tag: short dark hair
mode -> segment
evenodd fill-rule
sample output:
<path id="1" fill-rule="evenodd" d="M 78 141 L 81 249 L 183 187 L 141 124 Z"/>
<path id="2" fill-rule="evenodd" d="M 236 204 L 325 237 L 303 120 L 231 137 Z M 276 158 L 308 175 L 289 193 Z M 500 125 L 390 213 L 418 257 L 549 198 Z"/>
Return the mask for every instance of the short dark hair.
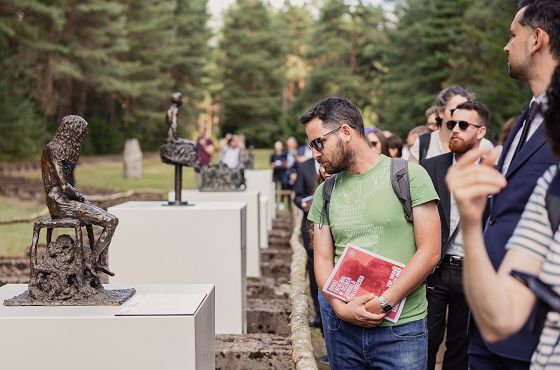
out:
<path id="1" fill-rule="evenodd" d="M 548 107 L 545 116 L 545 127 L 547 135 L 552 151 L 558 156 L 560 156 L 560 65 L 556 67 L 556 68 L 547 92 L 548 102 Z"/>
<path id="2" fill-rule="evenodd" d="M 520 25 L 529 27 L 533 29 L 540 28 L 547 32 L 550 37 L 550 49 L 551 53 L 555 59 L 560 60 L 560 1 L 556 0 L 522 0 L 518 3 L 520 8 L 526 8 L 520 21 Z"/>
<path id="3" fill-rule="evenodd" d="M 479 117 L 479 124 L 487 126 L 489 121 L 490 115 L 488 108 L 485 105 L 478 101 L 468 101 L 459 105 L 454 109 L 453 114 L 457 110 L 465 110 L 476 111 Z"/>
<path id="4" fill-rule="evenodd" d="M 348 99 L 340 97 L 329 97 L 318 102 L 310 109 L 299 117 L 300 124 L 305 124 L 316 118 L 322 120 L 324 125 L 333 129 L 338 127 L 343 123 L 347 124 L 358 132 L 365 139 L 363 118 L 357 106 Z"/>

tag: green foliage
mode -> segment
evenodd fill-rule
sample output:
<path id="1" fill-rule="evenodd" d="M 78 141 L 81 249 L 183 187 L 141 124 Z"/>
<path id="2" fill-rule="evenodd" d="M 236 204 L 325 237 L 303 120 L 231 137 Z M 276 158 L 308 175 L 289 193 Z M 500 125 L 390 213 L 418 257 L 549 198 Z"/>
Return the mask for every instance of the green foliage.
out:
<path id="1" fill-rule="evenodd" d="M 122 145 L 115 142 L 133 134 L 148 148 L 154 149 L 156 140 L 161 143 L 165 130 L 164 115 L 170 94 L 175 90 L 183 90 L 186 98 L 183 116 L 187 122 L 196 122 L 198 111 L 197 103 L 203 99 L 202 76 L 210 35 L 206 26 L 209 16 L 206 10 L 207 0 L 163 0 L 158 2 L 121 0 L 84 0 L 77 2 L 61 0 L 42 1 L 34 0 L 5 0 L 0 7 L 0 63 L 8 72 L 9 90 L 17 86 L 22 93 L 9 95 L 3 101 L 5 107 L 19 107 L 6 99 L 21 101 L 20 111 L 33 110 L 36 105 L 40 113 L 32 117 L 32 125 L 39 126 L 59 121 L 65 114 L 79 114 L 99 128 L 100 132 L 89 131 L 94 135 L 85 146 L 93 152 L 102 153 L 121 150 Z M 34 154 L 32 145 L 27 153 L 13 151 L 11 147 L 4 145 L 0 147 L 0 156 L 22 158 Z M 0 119 L 0 126 L 7 127 L 14 124 Z M 0 109 L 0 117 L 9 115 Z M 21 119 L 29 119 L 24 114 L 20 114 Z M 32 108 L 24 108 L 28 102 Z"/>
<path id="2" fill-rule="evenodd" d="M 222 133 L 231 132 L 239 132 L 245 134 L 249 143 L 256 145 L 269 144 L 280 133 L 279 122 L 281 101 L 283 48 L 279 34 L 271 20 L 270 12 L 260 0 L 239 0 L 225 14 L 220 45 L 222 50 L 220 61 L 222 72 L 223 89 L 221 93 L 222 106 L 221 127 Z"/>
<path id="3" fill-rule="evenodd" d="M 462 39 L 455 49 L 456 58 L 451 63 L 452 68 L 450 78 L 476 92 L 478 99 L 489 106 L 491 114 L 491 123 L 488 128 L 495 136 L 501 131 L 501 127 L 510 117 L 519 115 L 523 107 L 530 100 L 531 94 L 527 85 L 509 77 L 507 71 L 507 57 L 503 50 L 508 38 L 510 24 L 517 9 L 515 2 L 500 1 L 492 2 L 487 2 L 480 0 L 474 0 L 473 5 L 465 12 L 464 23 L 465 32 Z"/>

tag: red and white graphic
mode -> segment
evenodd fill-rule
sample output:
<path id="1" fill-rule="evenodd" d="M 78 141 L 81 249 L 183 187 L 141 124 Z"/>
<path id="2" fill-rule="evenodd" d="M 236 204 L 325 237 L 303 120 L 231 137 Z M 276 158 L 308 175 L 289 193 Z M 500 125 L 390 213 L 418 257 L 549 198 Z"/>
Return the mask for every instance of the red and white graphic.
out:
<path id="1" fill-rule="evenodd" d="M 329 277 L 323 289 L 324 292 L 347 302 L 355 296 L 359 296 L 370 293 L 379 295 L 386 291 L 394 282 L 399 276 L 405 265 L 361 248 L 349 243 L 345 248 L 341 256 Z M 385 316 L 385 319 L 396 324 L 399 318 L 405 303 L 405 297 L 401 301 L 394 305 L 392 310 Z"/>

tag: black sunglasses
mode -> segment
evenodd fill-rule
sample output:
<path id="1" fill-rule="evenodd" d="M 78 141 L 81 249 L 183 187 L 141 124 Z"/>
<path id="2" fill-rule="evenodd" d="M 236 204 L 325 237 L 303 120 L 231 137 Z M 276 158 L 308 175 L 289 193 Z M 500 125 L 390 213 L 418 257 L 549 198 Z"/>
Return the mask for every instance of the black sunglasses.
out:
<path id="1" fill-rule="evenodd" d="M 469 126 L 473 126 L 478 128 L 483 127 L 482 125 L 478 125 L 472 124 L 466 121 L 459 121 L 451 120 L 446 123 L 447 128 L 450 130 L 450 131 L 454 129 L 454 127 L 458 124 L 460 129 L 463 131 L 467 130 Z"/>
<path id="2" fill-rule="evenodd" d="M 332 134 L 339 130 L 342 126 L 339 126 L 339 127 L 326 133 L 319 137 L 308 142 L 307 144 L 310 149 L 314 149 L 318 151 L 322 151 L 324 148 L 323 139 L 327 136 Z"/>

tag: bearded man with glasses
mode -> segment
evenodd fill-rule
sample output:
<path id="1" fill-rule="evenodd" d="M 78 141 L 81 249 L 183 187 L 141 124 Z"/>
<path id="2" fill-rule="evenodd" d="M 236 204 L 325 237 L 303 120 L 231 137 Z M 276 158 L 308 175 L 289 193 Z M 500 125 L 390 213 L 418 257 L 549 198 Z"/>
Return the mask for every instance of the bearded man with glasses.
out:
<path id="1" fill-rule="evenodd" d="M 438 198 L 428 174 L 418 164 L 410 164 L 408 168 L 414 220 L 419 220 L 413 224 L 405 219 L 403 209 L 391 185 L 390 158 L 375 151 L 364 134 L 364 124 L 359 110 L 350 100 L 334 97 L 320 101 L 299 119 L 304 125 L 313 156 L 329 174 L 337 174 L 331 195 L 328 217 L 323 206 L 323 183 L 316 189 L 307 219 L 313 223 L 314 235 L 313 241 L 316 278 L 319 288 L 323 288 L 335 264 L 345 247 L 350 243 L 406 265 L 396 282 L 380 295 L 367 294 L 355 298 L 348 303 L 328 295 L 319 294 L 325 340 L 331 369 L 391 368 L 396 369 L 425 369 L 427 361 L 427 301 L 424 281 L 439 260 L 440 240 L 440 223 L 436 205 Z M 392 323 L 383 319 L 393 306 L 406 297 L 406 301 L 398 322 Z"/>
<path id="2" fill-rule="evenodd" d="M 441 259 L 436 268 L 428 280 L 428 369 L 435 369 L 436 356 L 444 335 L 447 326 L 446 349 L 443 361 L 443 369 L 464 370 L 468 369 L 468 339 L 467 326 L 469 314 L 469 309 L 464 295 L 462 282 L 463 260 L 464 254 L 462 237 L 459 227 L 459 217 L 457 205 L 445 182 L 445 177 L 449 169 L 467 152 L 473 149 L 478 149 L 486 133 L 486 129 L 489 119 L 489 110 L 482 104 L 475 101 L 467 101 L 457 106 L 451 113 L 451 119 L 446 122 L 446 126 L 450 133 L 449 147 L 451 152 L 424 160 L 420 163 L 427 171 L 431 178 L 440 199 L 438 206 L 441 223 Z"/>

